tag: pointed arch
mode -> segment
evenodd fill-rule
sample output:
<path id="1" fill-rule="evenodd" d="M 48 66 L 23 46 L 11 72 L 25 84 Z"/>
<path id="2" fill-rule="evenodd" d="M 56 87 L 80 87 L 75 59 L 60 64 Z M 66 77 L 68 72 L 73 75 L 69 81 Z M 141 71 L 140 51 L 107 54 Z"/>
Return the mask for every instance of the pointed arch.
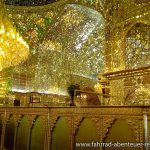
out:
<path id="1" fill-rule="evenodd" d="M 26 116 L 22 116 L 22 117 L 19 123 L 18 128 L 17 136 L 16 145 L 16 150 L 20 150 L 21 149 L 22 150 L 26 150 L 27 148 L 28 140 L 29 130 L 29 126 L 30 128 L 28 120 Z"/>
<path id="2" fill-rule="evenodd" d="M 10 115 L 10 116 L 6 125 L 5 131 L 4 146 L 5 149 L 13 150 L 14 141 L 15 129 L 15 124 L 13 115 Z"/>
<path id="3" fill-rule="evenodd" d="M 30 150 L 43 150 L 44 148 L 45 133 L 45 129 L 44 127 L 42 118 L 39 116 L 38 115 L 35 119 L 34 125 L 33 125 L 31 133 L 31 139 L 30 146 Z"/>
<path id="4" fill-rule="evenodd" d="M 111 127 L 109 129 L 105 139 L 104 138 L 104 143 L 115 142 L 124 143 L 128 143 L 128 142 L 132 143 L 136 143 L 136 138 L 135 140 L 134 134 L 132 130 L 126 121 L 127 120 L 121 119 L 116 119 L 113 123 Z M 129 150 L 132 148 L 130 147 L 105 147 L 104 150 L 125 150 L 123 149 L 127 150 Z M 138 150 L 139 148 L 137 147 L 133 148 L 135 147 L 132 147 L 133 150 Z"/>
<path id="5" fill-rule="evenodd" d="M 51 149 L 54 150 L 60 150 L 58 149 L 65 150 L 70 150 L 70 134 L 71 134 L 68 126 L 67 123 L 66 119 L 62 117 L 60 117 L 57 122 L 53 130 L 52 134 Z"/>
<path id="6" fill-rule="evenodd" d="M 2 121 L 2 117 L 0 113 L 0 140 L 1 141 L 2 130 L 2 125 L 3 127 Z M 1 146 L 1 142 L 0 141 L 0 143 Z"/>
<path id="7" fill-rule="evenodd" d="M 150 46 L 150 25 L 139 22 L 130 27 L 130 28 L 126 34 L 125 39 L 125 61 L 126 69 L 132 69 L 141 67 L 145 67 L 149 65 L 150 65 L 149 56 L 150 58 L 150 50 L 149 52 Z"/>
<path id="8" fill-rule="evenodd" d="M 99 140 L 96 130 L 96 128 L 90 118 L 84 118 L 79 127 L 76 133 L 75 138 L 75 143 L 83 143 L 81 142 L 85 143 L 98 142 L 99 142 Z M 91 147 L 80 147 L 80 150 L 91 150 Z M 94 150 L 99 150 L 99 147 L 95 147 Z M 79 147 L 75 147 L 75 150 L 79 149 L 77 148 Z"/>

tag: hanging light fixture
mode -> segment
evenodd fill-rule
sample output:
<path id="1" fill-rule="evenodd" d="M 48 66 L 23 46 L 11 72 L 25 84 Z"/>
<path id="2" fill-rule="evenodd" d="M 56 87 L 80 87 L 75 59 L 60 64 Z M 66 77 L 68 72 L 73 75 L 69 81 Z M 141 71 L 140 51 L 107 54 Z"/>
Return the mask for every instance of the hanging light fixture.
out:
<path id="1" fill-rule="evenodd" d="M 14 26 L 13 27 L 13 23 L 9 20 L 5 11 L 6 11 L 5 6 L 3 0 L 0 0 L 0 71 L 4 68 L 17 65 L 23 61 L 24 61 L 28 58 L 29 52 L 29 47 L 28 45 L 19 34 L 16 30 Z"/>

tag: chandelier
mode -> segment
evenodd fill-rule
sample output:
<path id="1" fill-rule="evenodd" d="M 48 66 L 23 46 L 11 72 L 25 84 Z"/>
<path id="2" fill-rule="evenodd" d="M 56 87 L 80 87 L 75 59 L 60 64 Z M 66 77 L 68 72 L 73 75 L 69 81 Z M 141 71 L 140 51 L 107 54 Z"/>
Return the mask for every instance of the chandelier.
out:
<path id="1" fill-rule="evenodd" d="M 5 11 L 6 10 L 5 7 L 4 3 L 0 0 L 0 71 L 5 68 L 12 66 L 18 65 L 20 63 L 24 61 L 28 58 L 29 52 L 29 47 L 28 45 L 19 34 L 16 30 L 16 29 L 13 25 L 13 23 L 9 20 Z"/>

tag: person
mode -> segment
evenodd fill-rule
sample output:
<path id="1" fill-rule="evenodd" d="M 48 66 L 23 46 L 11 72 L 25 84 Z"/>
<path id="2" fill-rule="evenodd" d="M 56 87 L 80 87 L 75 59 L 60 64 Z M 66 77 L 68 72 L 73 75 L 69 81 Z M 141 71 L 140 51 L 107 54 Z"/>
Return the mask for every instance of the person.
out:
<path id="1" fill-rule="evenodd" d="M 16 99 L 14 101 L 14 106 L 20 106 L 20 100 Z"/>

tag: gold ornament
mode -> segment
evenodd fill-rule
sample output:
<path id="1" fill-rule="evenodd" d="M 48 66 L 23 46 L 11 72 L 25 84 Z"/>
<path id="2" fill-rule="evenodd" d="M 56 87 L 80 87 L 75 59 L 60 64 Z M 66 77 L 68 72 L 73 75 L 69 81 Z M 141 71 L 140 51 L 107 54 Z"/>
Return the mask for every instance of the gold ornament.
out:
<path id="1" fill-rule="evenodd" d="M 29 47 L 27 44 L 19 34 L 14 27 L 12 23 L 8 18 L 5 11 L 5 6 L 3 2 L 1 0 L 0 3 L 0 71 L 4 68 L 11 67 L 9 66 L 14 66 L 24 61 L 28 58 L 29 51 Z"/>

